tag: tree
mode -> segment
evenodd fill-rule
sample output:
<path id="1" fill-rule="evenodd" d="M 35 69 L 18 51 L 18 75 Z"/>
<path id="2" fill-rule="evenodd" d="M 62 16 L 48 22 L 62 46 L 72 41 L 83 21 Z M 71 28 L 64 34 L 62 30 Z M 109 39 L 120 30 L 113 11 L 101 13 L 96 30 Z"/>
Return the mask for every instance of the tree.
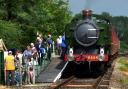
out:
<path id="1" fill-rule="evenodd" d="M 112 16 L 107 12 L 102 12 L 101 16 L 105 19 L 110 20 L 111 20 Z"/>
<path id="2" fill-rule="evenodd" d="M 7 45 L 7 47 L 11 47 L 13 46 L 19 48 L 23 48 L 29 43 L 34 41 L 36 37 L 36 32 L 38 31 L 42 33 L 44 35 L 48 35 L 46 34 L 50 33 L 54 36 L 56 36 L 58 33 L 59 35 L 63 33 L 65 28 L 65 25 L 70 22 L 71 16 L 71 14 L 68 8 L 68 1 L 66 0 L 0 0 L 0 17 L 1 23 L 2 23 L 6 23 L 3 25 L 5 26 L 3 29 L 2 24 L 1 24 L 0 28 L 1 34 L 1 38 L 4 38 L 5 42 Z M 15 41 L 14 37 L 17 38 L 19 38 L 19 36 L 20 35 L 20 39 Z M 15 44 L 7 44 L 11 41 L 15 42 L 14 43 Z M 6 35 L 8 34 L 10 38 L 6 38 Z M 10 30 L 13 31 L 13 36 L 12 33 L 9 33 Z M 17 35 L 16 36 L 17 32 L 19 35 Z M 20 46 L 20 47 L 17 46 L 21 45 Z M 7 30 L 2 30 L 5 29 Z M 6 26 L 7 24 L 7 28 Z"/>
<path id="3" fill-rule="evenodd" d="M 70 22 L 71 16 L 71 14 L 68 8 L 68 2 L 64 0 L 47 0 L 49 1 L 44 0 L 40 0 L 40 2 L 38 2 L 38 9 L 39 7 L 38 12 L 39 17 L 38 20 L 39 18 L 38 27 L 41 29 L 39 30 L 46 33 L 46 34 L 50 33 L 54 35 L 57 34 L 62 34 L 62 33 L 64 30 L 66 24 Z"/>
<path id="4" fill-rule="evenodd" d="M 18 24 L 13 23 L 5 21 L 0 20 L 0 34 L 1 32 L 0 38 L 2 38 L 3 39 L 5 43 L 8 48 L 14 48 L 15 47 L 19 49 L 22 48 L 22 47 L 24 45 L 20 44 L 20 39 L 21 41 L 22 37 L 20 33 L 20 26 L 19 28 Z"/>

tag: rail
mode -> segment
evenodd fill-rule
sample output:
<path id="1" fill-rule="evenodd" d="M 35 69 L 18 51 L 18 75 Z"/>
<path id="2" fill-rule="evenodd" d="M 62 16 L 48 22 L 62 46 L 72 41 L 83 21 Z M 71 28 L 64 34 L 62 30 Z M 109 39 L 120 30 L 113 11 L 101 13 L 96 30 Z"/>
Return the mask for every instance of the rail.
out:
<path id="1" fill-rule="evenodd" d="M 62 82 L 58 84 L 53 84 L 55 83 L 52 84 L 51 89 L 58 89 L 62 86 L 68 83 L 74 79 L 76 77 L 72 76 L 70 77 L 64 81 L 62 81 Z"/>
<path id="2" fill-rule="evenodd" d="M 95 89 L 99 89 L 99 88 L 103 89 L 101 87 L 103 87 L 103 88 L 104 89 L 104 88 L 105 86 L 106 88 L 105 89 L 109 89 L 109 82 L 111 78 L 112 73 L 114 69 L 114 67 L 116 63 L 116 59 L 111 61 L 112 66 L 105 71 L 105 73 L 100 76 L 97 80 L 93 87 Z"/>
<path id="3" fill-rule="evenodd" d="M 112 73 L 116 62 L 115 57 L 113 57 L 111 61 L 110 61 L 112 65 L 112 66 L 106 69 L 106 71 L 101 74 L 98 78 L 94 79 L 89 79 L 91 80 L 87 79 L 80 79 L 80 80 L 72 75 L 72 76 L 67 79 L 59 79 L 61 80 L 57 82 L 53 84 L 52 83 L 52 88 L 50 89 L 71 89 L 69 88 L 74 89 L 109 89 L 109 84 Z"/>

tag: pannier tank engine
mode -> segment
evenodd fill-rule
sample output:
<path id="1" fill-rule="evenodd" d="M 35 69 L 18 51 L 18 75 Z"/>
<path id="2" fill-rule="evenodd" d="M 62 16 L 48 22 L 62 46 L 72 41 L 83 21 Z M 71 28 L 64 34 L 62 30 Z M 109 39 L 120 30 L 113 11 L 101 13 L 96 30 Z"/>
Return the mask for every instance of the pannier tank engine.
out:
<path id="1" fill-rule="evenodd" d="M 69 27 L 73 29 L 68 29 L 65 31 L 66 37 L 66 41 L 69 47 L 67 54 L 65 56 L 65 61 L 73 61 L 78 64 L 85 63 L 83 62 L 88 62 L 90 64 L 97 64 L 101 66 L 106 66 L 110 59 L 110 57 L 118 52 L 118 46 L 116 50 L 115 48 L 115 53 L 112 54 L 113 50 L 112 51 L 112 47 L 115 47 L 111 45 L 113 43 L 113 39 L 111 38 L 115 38 L 114 41 L 117 37 L 117 35 L 112 35 L 113 31 L 115 34 L 115 28 L 114 30 L 112 26 L 109 21 L 110 20 L 105 19 L 102 17 L 95 16 L 93 15 L 91 10 L 83 10 L 83 15 L 80 16 L 83 18 L 77 20 L 75 24 L 76 25 L 72 25 Z M 73 22 L 75 22 L 74 20 Z M 118 43 L 118 40 L 117 41 Z"/>

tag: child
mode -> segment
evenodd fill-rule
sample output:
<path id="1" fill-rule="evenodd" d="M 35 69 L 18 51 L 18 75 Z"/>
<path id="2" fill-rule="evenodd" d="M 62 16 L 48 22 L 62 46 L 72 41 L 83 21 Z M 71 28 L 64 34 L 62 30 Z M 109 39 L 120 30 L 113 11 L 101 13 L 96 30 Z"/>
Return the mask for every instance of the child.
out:
<path id="1" fill-rule="evenodd" d="M 30 84 L 34 84 L 35 82 L 35 70 L 33 68 L 34 65 L 32 60 L 30 59 L 32 58 L 29 58 L 28 67 L 28 83 Z"/>
<path id="2" fill-rule="evenodd" d="M 16 86 L 19 86 L 21 83 L 21 75 L 19 70 L 17 68 L 15 71 L 15 78 Z"/>
<path id="3" fill-rule="evenodd" d="M 28 76 L 28 80 L 29 84 L 34 84 L 35 75 L 33 69 L 33 67 L 29 67 Z"/>

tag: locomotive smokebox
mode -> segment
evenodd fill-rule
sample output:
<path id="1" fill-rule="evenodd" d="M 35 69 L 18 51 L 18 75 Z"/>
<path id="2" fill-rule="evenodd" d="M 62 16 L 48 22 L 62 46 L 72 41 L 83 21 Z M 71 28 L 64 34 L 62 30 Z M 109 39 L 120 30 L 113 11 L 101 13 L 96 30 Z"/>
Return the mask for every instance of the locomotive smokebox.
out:
<path id="1" fill-rule="evenodd" d="M 92 17 L 92 10 L 83 10 L 83 18 L 85 19 L 80 22 L 78 22 L 76 28 L 74 32 L 74 36 L 77 43 L 85 47 L 88 47 L 94 45 L 97 41 L 99 37 L 99 32 L 98 28 L 95 23 L 91 17 Z"/>

